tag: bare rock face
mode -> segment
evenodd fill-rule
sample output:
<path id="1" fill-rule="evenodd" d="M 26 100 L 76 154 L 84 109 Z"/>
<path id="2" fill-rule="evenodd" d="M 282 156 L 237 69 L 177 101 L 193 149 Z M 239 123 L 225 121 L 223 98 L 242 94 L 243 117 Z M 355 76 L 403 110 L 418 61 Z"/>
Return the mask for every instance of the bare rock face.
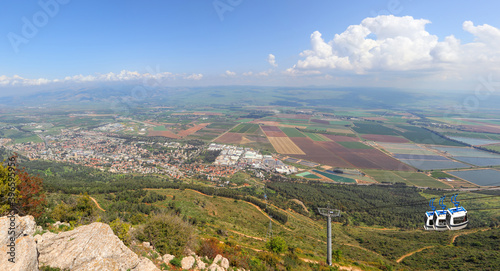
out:
<path id="1" fill-rule="evenodd" d="M 122 243 L 107 224 L 97 222 L 89 225 L 79 227 L 74 230 L 59 233 L 57 235 L 46 233 L 38 239 L 39 260 L 40 264 L 62 269 L 69 269 L 73 271 L 86 270 L 105 271 L 103 270 L 159 270 L 155 267 L 153 269 L 147 261 L 139 260 L 138 256 Z"/>
<path id="2" fill-rule="evenodd" d="M 222 268 L 227 269 L 229 268 L 229 260 L 226 258 L 222 258 L 220 265 Z"/>
<path id="3" fill-rule="evenodd" d="M 0 217 L 0 270 L 13 271 L 38 271 L 38 265 L 36 244 L 32 235 L 35 231 L 36 224 L 32 216 L 28 216 L 20 217 L 17 215 L 10 217 L 8 216 Z"/>

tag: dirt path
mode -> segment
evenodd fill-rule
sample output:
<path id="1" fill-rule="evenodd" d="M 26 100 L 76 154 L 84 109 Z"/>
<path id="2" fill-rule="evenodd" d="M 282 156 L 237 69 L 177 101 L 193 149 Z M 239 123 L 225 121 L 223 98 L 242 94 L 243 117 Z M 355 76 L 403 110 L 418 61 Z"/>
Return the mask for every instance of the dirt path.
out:
<path id="1" fill-rule="evenodd" d="M 101 207 L 98 202 L 94 198 L 89 196 L 92 201 L 96 204 L 97 208 L 105 212 L 106 211 L 102 208 Z"/>
<path id="2" fill-rule="evenodd" d="M 408 257 L 418 252 L 420 252 L 426 249 L 432 248 L 435 246 L 426 246 L 428 247 L 424 247 L 419 249 L 406 254 L 399 258 L 396 262 L 399 263 L 404 259 L 407 257 Z"/>
<path id="3" fill-rule="evenodd" d="M 247 235 L 237 231 L 231 230 L 228 229 L 228 231 L 232 232 L 245 237 L 261 241 L 266 241 L 263 238 Z"/>
<path id="4" fill-rule="evenodd" d="M 454 243 L 457 237 L 464 235 L 475 233 L 481 231 L 485 231 L 489 230 L 488 228 L 486 229 L 480 229 L 468 232 L 462 232 L 455 235 L 453 237 L 450 243 L 450 245 Z"/>

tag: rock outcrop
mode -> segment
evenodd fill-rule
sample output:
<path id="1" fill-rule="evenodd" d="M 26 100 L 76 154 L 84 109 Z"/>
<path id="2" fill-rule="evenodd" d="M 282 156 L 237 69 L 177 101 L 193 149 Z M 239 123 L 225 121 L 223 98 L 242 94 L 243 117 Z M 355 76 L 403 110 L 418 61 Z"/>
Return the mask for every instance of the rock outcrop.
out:
<path id="1" fill-rule="evenodd" d="M 85 270 L 142 270 L 156 270 L 156 265 L 147 263 L 148 259 L 140 259 L 136 254 L 123 244 L 107 224 L 97 222 L 89 225 L 79 227 L 74 230 L 60 233 L 56 235 L 51 233 L 46 233 L 39 238 L 38 249 L 40 254 L 39 259 L 40 264 L 74 271 Z"/>
<path id="2" fill-rule="evenodd" d="M 108 270 L 133 271 L 159 271 L 156 265 L 148 258 L 140 257 L 126 246 L 113 232 L 109 225 L 97 222 L 92 224 L 78 227 L 73 230 L 57 233 L 47 232 L 42 235 L 32 236 L 38 228 L 32 216 L 20 217 L 16 215 L 12 219 L 16 223 L 11 223 L 11 217 L 0 217 L 0 271 L 39 271 L 39 267 L 46 266 L 63 270 L 80 271 L 87 270 L 104 271 Z M 181 260 L 182 270 L 209 270 L 224 271 L 231 270 L 229 260 L 218 254 L 209 267 L 198 255 L 191 251 L 187 251 L 188 256 Z M 155 260 L 168 264 L 176 256 L 168 254 Z M 11 247 L 15 247 L 15 256 L 12 260 L 16 263 L 9 262 L 9 256 L 5 257 L 11 249 Z M 151 244 L 143 244 L 143 248 L 153 249 Z M 11 236 L 15 241 L 11 242 Z"/>
<path id="3" fill-rule="evenodd" d="M 13 271 L 38 271 L 38 264 L 36 242 L 32 235 L 35 232 L 36 224 L 32 216 L 28 216 L 20 217 L 16 215 L 12 217 L 0 217 L 0 270 Z"/>

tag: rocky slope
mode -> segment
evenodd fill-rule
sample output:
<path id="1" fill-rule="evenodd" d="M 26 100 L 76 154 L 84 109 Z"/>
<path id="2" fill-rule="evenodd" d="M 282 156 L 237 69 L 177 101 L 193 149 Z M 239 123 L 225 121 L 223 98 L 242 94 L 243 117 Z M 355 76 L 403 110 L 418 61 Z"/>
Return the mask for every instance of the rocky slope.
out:
<path id="1" fill-rule="evenodd" d="M 28 271 L 37 270 L 44 265 L 65 270 L 78 271 L 88 270 L 103 271 L 110 270 L 155 271 L 160 269 L 148 258 L 140 257 L 127 247 L 113 232 L 109 225 L 97 222 L 87 225 L 78 227 L 74 230 L 58 233 L 47 232 L 42 235 L 34 235 L 37 228 L 36 224 L 32 216 L 16 217 L 11 218 L 7 217 L 0 217 L 0 266 L 0 270 L 17 271 Z M 183 269 L 208 270 L 226 270 L 230 269 L 228 260 L 218 254 L 211 265 L 207 264 L 199 257 L 193 253 L 190 256 L 183 258 L 181 264 Z M 161 260 L 167 264 L 175 257 L 166 253 Z M 16 222 L 11 224 L 11 220 Z"/>

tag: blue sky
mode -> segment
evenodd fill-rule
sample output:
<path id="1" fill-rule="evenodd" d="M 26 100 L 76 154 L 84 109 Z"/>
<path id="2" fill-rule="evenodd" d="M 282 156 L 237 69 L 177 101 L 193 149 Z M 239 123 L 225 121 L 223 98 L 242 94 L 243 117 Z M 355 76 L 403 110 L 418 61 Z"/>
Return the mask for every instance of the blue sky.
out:
<path id="1" fill-rule="evenodd" d="M 426 1 L 404 0 L 367 1 L 316 0 L 312 1 L 272 0 L 158 1 L 132 1 L 122 0 L 98 1 L 43 0 L 39 1 L 0 1 L 0 92 L 26 85 L 32 86 L 105 80 L 135 80 L 147 73 L 157 73 L 169 78 L 164 84 L 181 85 L 299 85 L 386 86 L 403 87 L 407 85 L 422 89 L 433 88 L 447 89 L 472 87 L 477 76 L 496 75 L 500 54 L 498 50 L 500 18 L 494 11 L 500 9 L 500 1 Z M 35 25 L 36 33 L 24 34 L 27 22 Z M 344 40 L 333 40 L 337 33 L 347 36 Z M 371 33 L 360 40 L 358 32 Z M 45 10 L 40 3 L 49 3 L 49 11 Z M 470 67 L 475 65 L 483 68 L 471 71 Z M 270 61 L 270 53 L 274 56 L 275 62 Z"/>

